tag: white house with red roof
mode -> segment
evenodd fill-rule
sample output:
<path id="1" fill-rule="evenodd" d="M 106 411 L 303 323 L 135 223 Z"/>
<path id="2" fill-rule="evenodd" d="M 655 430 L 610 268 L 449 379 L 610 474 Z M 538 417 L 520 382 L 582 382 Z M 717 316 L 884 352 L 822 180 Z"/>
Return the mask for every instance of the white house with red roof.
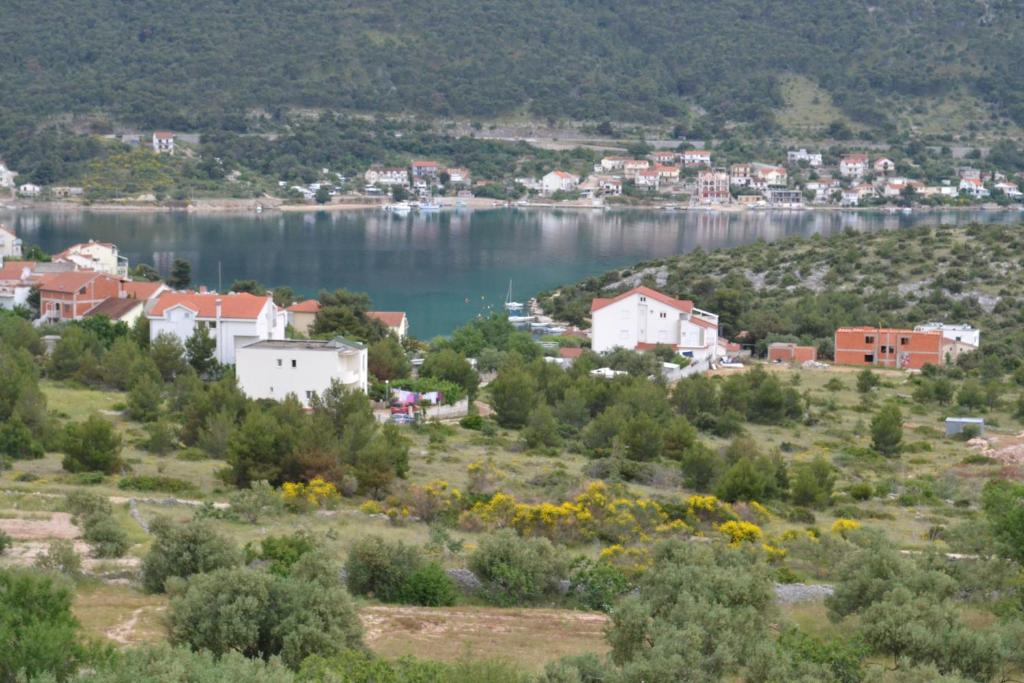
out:
<path id="1" fill-rule="evenodd" d="M 412 162 L 410 167 L 412 175 L 415 177 L 437 177 L 440 173 L 440 166 L 437 162 L 425 160 L 417 160 Z"/>
<path id="2" fill-rule="evenodd" d="M 966 194 L 975 199 L 980 199 L 988 197 L 990 193 L 979 178 L 962 178 L 959 187 L 959 193 Z"/>
<path id="3" fill-rule="evenodd" d="M 286 313 L 276 307 L 271 296 L 258 296 L 247 293 L 228 293 L 224 294 L 168 291 L 161 293 L 147 313 L 150 324 L 150 336 L 152 340 L 162 333 L 170 333 L 183 343 L 191 336 L 197 327 L 205 328 L 216 341 L 215 357 L 221 364 L 235 364 L 236 349 L 260 341 L 285 339 Z"/>
<path id="4" fill-rule="evenodd" d="M 78 270 L 74 271 L 44 273 L 38 276 L 39 304 L 40 318 L 51 321 L 66 321 L 80 319 L 90 310 L 108 298 L 124 298 L 124 279 L 92 270 Z"/>
<path id="5" fill-rule="evenodd" d="M 852 153 L 843 156 L 840 161 L 839 167 L 840 173 L 843 177 L 854 178 L 861 177 L 867 173 L 869 165 L 869 159 L 867 153 Z"/>
<path id="6" fill-rule="evenodd" d="M 366 315 L 371 318 L 381 321 L 398 337 L 399 341 L 403 340 L 408 333 L 409 327 L 409 323 L 406 313 L 402 311 L 368 311 Z"/>
<path id="7" fill-rule="evenodd" d="M 120 256 L 118 248 L 115 244 L 91 240 L 86 243 L 75 244 L 52 257 L 52 261 L 70 263 L 79 269 L 93 271 L 121 277 L 127 277 L 128 265 L 127 258 Z"/>
<path id="8" fill-rule="evenodd" d="M 1005 180 L 1003 180 L 994 184 L 994 189 L 1001 191 L 1008 197 L 1012 199 L 1018 199 L 1022 197 L 1022 194 L 1017 183 Z"/>
<path id="9" fill-rule="evenodd" d="M 543 193 L 549 195 L 559 191 L 568 192 L 574 190 L 578 187 L 580 179 L 579 176 L 560 170 L 555 170 L 545 175 L 541 180 L 541 185 Z"/>
<path id="10" fill-rule="evenodd" d="M 309 299 L 294 304 L 286 308 L 287 324 L 300 334 L 308 336 L 316 316 L 319 311 L 320 307 L 319 301 L 315 299 Z"/>
<path id="11" fill-rule="evenodd" d="M 895 164 L 891 159 L 884 157 L 880 157 L 873 162 L 873 169 L 876 174 L 885 174 L 893 172 L 895 169 Z"/>
<path id="12" fill-rule="evenodd" d="M 717 355 L 718 339 L 718 315 L 694 307 L 693 301 L 676 299 L 646 287 L 637 287 L 612 298 L 593 299 L 591 309 L 593 350 L 600 353 L 617 348 L 648 350 L 659 344 L 668 345 L 682 355 L 699 360 L 711 360 Z"/>
<path id="13" fill-rule="evenodd" d="M 367 170 L 364 175 L 364 180 L 371 185 L 377 184 L 391 187 L 395 185 L 405 186 L 409 185 L 408 171 L 404 168 L 384 168 L 374 167 Z"/>
<path id="14" fill-rule="evenodd" d="M 155 131 L 152 136 L 152 148 L 155 153 L 166 153 L 173 154 L 175 147 L 175 136 L 172 132 L 164 131 Z"/>

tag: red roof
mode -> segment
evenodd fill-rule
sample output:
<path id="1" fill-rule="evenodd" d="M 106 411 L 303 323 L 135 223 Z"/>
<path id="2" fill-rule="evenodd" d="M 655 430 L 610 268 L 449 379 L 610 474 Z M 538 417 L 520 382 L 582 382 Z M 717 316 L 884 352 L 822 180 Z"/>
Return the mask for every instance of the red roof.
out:
<path id="1" fill-rule="evenodd" d="M 389 327 L 394 328 L 401 326 L 402 323 L 406 316 L 405 312 L 383 311 L 368 311 L 366 316 L 379 320 Z"/>
<path id="2" fill-rule="evenodd" d="M 436 167 L 439 165 L 435 162 L 431 161 L 413 161 L 411 166 L 418 167 Z"/>
<path id="3" fill-rule="evenodd" d="M 697 316 L 692 316 L 689 321 L 700 326 L 710 329 L 717 329 L 717 324 Z"/>
<path id="4" fill-rule="evenodd" d="M 111 320 L 116 321 L 120 320 L 137 308 L 143 306 L 143 301 L 136 299 L 114 298 L 107 298 L 85 313 L 85 317 L 105 316 Z"/>
<path id="5" fill-rule="evenodd" d="M 98 278 L 108 278 L 112 280 L 117 279 L 94 271 L 86 270 L 54 273 L 48 273 L 40 275 L 40 290 L 49 292 L 74 293 Z"/>
<path id="6" fill-rule="evenodd" d="M 579 347 L 560 347 L 559 354 L 561 358 L 570 359 L 575 359 L 580 357 L 584 350 Z"/>
<path id="7" fill-rule="evenodd" d="M 0 267 L 0 280 L 21 280 L 25 269 L 33 270 L 36 266 L 36 262 L 26 261 L 12 261 L 8 260 L 3 262 L 2 267 Z"/>
<path id="8" fill-rule="evenodd" d="M 319 301 L 315 299 L 308 299 L 288 307 L 287 310 L 294 313 L 316 313 L 319 311 L 320 307 Z"/>
<path id="9" fill-rule="evenodd" d="M 270 296 L 257 296 L 247 293 L 230 293 L 226 294 L 183 292 L 164 292 L 157 299 L 149 316 L 161 316 L 169 309 L 178 305 L 183 306 L 195 312 L 199 318 L 216 319 L 216 303 L 221 300 L 221 317 L 231 319 L 256 319 L 272 299 Z"/>
<path id="10" fill-rule="evenodd" d="M 125 282 L 125 290 L 127 297 L 135 299 L 147 300 L 153 297 L 164 286 L 162 282 L 135 281 Z"/>
<path id="11" fill-rule="evenodd" d="M 174 137 L 174 133 L 166 131 L 157 131 L 153 133 L 155 138 L 160 139 L 171 139 Z"/>
<path id="12" fill-rule="evenodd" d="M 693 302 L 688 300 L 679 300 L 668 296 L 647 287 L 637 287 L 610 299 L 600 298 L 593 299 L 591 309 L 592 313 L 611 304 L 621 301 L 630 297 L 635 294 L 643 295 L 684 312 L 689 313 L 693 311 Z"/>

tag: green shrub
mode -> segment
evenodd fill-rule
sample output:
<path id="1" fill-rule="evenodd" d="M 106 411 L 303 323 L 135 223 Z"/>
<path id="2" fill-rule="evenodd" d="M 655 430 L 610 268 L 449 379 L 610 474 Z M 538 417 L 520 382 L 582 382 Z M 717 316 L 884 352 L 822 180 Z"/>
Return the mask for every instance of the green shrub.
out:
<path id="1" fill-rule="evenodd" d="M 572 566 L 570 577 L 570 593 L 584 608 L 610 613 L 616 601 L 630 590 L 631 584 L 624 572 L 616 566 L 604 561 L 594 561 L 580 557 Z"/>
<path id="2" fill-rule="evenodd" d="M 199 492 L 196 486 L 191 482 L 171 477 L 160 475 L 144 475 L 140 476 L 123 477 L 118 483 L 118 488 L 124 490 L 132 490 L 146 492 L 158 492 L 174 494 L 198 494 Z"/>
<path id="3" fill-rule="evenodd" d="M 482 427 L 484 422 L 484 418 L 478 414 L 468 415 L 459 420 L 459 425 L 465 429 L 479 431 Z"/>
<path id="4" fill-rule="evenodd" d="M 93 486 L 102 484 L 106 479 L 106 475 L 101 472 L 82 472 L 69 476 L 67 481 L 73 485 L 86 486 Z"/>
<path id="5" fill-rule="evenodd" d="M 2 530 L 0 530 L 0 555 L 3 555 L 6 550 L 13 545 L 13 540 L 9 534 Z"/>
<path id="6" fill-rule="evenodd" d="M 280 576 L 288 576 L 292 567 L 302 556 L 315 550 L 316 546 L 314 539 L 304 533 L 298 533 L 293 535 L 283 536 L 268 536 L 260 541 L 260 553 L 255 556 L 262 560 L 270 562 L 269 571 Z"/>
<path id="7" fill-rule="evenodd" d="M 510 530 L 503 530 L 483 538 L 477 549 L 469 558 L 469 568 L 484 584 L 483 596 L 496 605 L 509 606 L 531 603 L 557 592 L 558 582 L 565 576 L 567 568 L 564 559 L 547 538 L 522 539 Z"/>
<path id="8" fill-rule="evenodd" d="M 63 540 L 55 540 L 50 542 L 46 552 L 38 556 L 35 561 L 35 567 L 50 572 L 61 574 L 73 579 L 79 578 L 82 573 L 82 562 L 71 541 Z"/>
<path id="9" fill-rule="evenodd" d="M 874 490 L 870 483 L 862 482 L 858 482 L 850 486 L 847 491 L 854 500 L 863 501 L 871 499 L 874 494 Z"/>
<path id="10" fill-rule="evenodd" d="M 207 454 L 202 450 L 194 447 L 190 447 L 182 450 L 176 454 L 176 459 L 188 462 L 197 462 L 207 460 L 208 458 Z"/>
<path id="11" fill-rule="evenodd" d="M 456 587 L 453 581 L 441 566 L 435 563 L 428 563 L 409 575 L 406 579 L 401 591 L 401 602 L 408 604 L 435 607 L 454 605 L 457 597 Z"/>
<path id="12" fill-rule="evenodd" d="M 183 593 L 171 599 L 168 615 L 170 642 L 175 645 L 186 645 L 195 650 L 209 650 L 215 655 L 237 652 L 251 658 L 279 656 L 288 667 L 296 670 L 306 657 L 316 654 L 330 656 L 351 648 L 362 648 L 362 629 L 357 611 L 338 580 L 336 572 L 317 581 L 275 575 L 241 568 L 228 568 L 191 576 Z"/>
<path id="13" fill-rule="evenodd" d="M 409 578 L 423 567 L 423 557 L 418 549 L 400 542 L 389 542 L 378 536 L 370 535 L 357 540 L 350 548 L 345 566 L 348 588 L 353 594 L 371 596 L 385 602 L 399 602 L 402 598 L 404 589 Z"/>
<path id="14" fill-rule="evenodd" d="M 787 520 L 795 523 L 804 524 L 814 524 L 816 520 L 814 513 L 809 509 L 801 507 L 793 507 L 786 515 Z"/>
<path id="15" fill-rule="evenodd" d="M 65 509 L 75 518 L 82 519 L 97 514 L 112 515 L 113 509 L 108 499 L 102 496 L 86 491 L 70 491 L 65 498 Z"/>
<path id="16" fill-rule="evenodd" d="M 83 539 L 92 547 L 93 555 L 100 558 L 115 558 L 123 556 L 130 544 L 126 533 L 112 516 L 100 514 L 85 519 Z"/>
<path id="17" fill-rule="evenodd" d="M 72 613 L 73 590 L 66 583 L 27 569 L 0 569 L 0 630 L 3 646 L 0 650 L 0 681 L 68 680 L 77 668 L 86 661 L 87 654 L 78 637 L 78 624 Z"/>
<path id="18" fill-rule="evenodd" d="M 196 520 L 184 525 L 179 525 L 159 516 L 149 526 L 154 539 L 152 546 L 142 563 L 142 581 L 145 591 L 153 593 L 163 592 L 168 578 L 175 577 L 186 578 L 197 573 L 209 572 L 222 568 L 236 566 L 240 561 L 239 553 L 229 541 L 212 530 L 206 521 Z"/>
<path id="19" fill-rule="evenodd" d="M 73 473 L 94 471 L 109 474 L 113 473 L 121 466 L 120 453 L 122 444 L 121 439 L 109 421 L 96 415 L 92 415 L 85 422 L 69 424 L 65 429 L 61 445 L 65 455 L 62 464 L 64 469 Z"/>

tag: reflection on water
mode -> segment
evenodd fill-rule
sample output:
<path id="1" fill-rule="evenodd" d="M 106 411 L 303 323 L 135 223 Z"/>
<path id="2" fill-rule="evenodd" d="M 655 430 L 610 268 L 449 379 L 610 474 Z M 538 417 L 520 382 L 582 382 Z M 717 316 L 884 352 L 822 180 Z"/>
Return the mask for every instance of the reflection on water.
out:
<path id="1" fill-rule="evenodd" d="M 952 225 L 973 222 L 1018 222 L 1019 212 L 964 212 L 900 214 L 828 211 L 766 212 L 514 210 L 503 209 L 394 217 L 375 212 L 195 216 L 181 213 L 0 212 L 0 217 L 26 241 L 53 253 L 74 242 L 92 239 L 115 242 L 132 263 L 149 262 L 166 274 L 174 258 L 184 258 L 192 262 L 194 282 L 217 288 L 219 272 L 226 288 L 236 279 L 256 279 L 270 286 L 288 285 L 304 296 L 339 287 L 369 292 L 379 309 L 407 310 L 417 337 L 445 334 L 488 307 L 500 307 L 511 278 L 517 299 L 525 299 L 538 291 L 626 265 L 701 248 L 707 250 L 796 235 L 833 234 L 848 229 L 870 231 L 901 228 L 922 223 Z"/>

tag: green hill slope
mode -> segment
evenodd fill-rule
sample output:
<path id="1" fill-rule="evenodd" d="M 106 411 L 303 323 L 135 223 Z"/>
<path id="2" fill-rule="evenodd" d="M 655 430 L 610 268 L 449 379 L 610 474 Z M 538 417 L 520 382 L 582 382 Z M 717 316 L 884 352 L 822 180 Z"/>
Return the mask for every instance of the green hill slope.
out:
<path id="1" fill-rule="evenodd" d="M 253 0 L 182 0 L 178 2 L 99 0 L 8 1 L 0 4 L 0 108 L 33 116 L 102 111 L 146 126 L 236 128 L 251 108 L 305 107 L 488 117 L 523 110 L 534 116 L 565 116 L 582 119 L 657 120 L 682 118 L 693 104 L 717 119 L 769 124 L 783 103 L 779 79 L 787 73 L 805 77 L 824 89 L 847 116 L 873 126 L 887 121 L 879 96 L 931 97 L 963 91 L 1024 124 L 1024 21 L 1020 2 L 1009 0 L 968 3 L 957 0 L 896 0 L 875 5 L 859 0 L 792 0 L 760 4 L 752 0 L 611 2 L 604 0 L 434 2 Z"/>

